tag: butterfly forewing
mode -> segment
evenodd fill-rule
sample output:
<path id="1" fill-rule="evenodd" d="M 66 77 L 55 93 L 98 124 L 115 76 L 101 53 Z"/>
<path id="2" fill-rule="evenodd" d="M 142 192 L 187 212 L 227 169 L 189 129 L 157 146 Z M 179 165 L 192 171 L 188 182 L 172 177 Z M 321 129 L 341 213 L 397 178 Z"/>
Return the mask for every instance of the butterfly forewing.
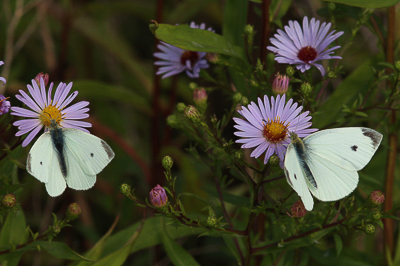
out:
<path id="1" fill-rule="evenodd" d="M 85 132 L 75 129 L 68 128 L 63 130 L 64 134 L 64 138 L 65 144 L 68 148 L 67 157 L 73 156 L 76 160 L 84 172 L 90 175 L 95 175 L 101 172 L 104 168 L 114 157 L 114 153 L 107 143 L 95 136 Z"/>
<path id="2" fill-rule="evenodd" d="M 382 139 L 382 134 L 374 130 L 367 128 L 354 127 L 352 128 L 344 128 L 330 129 L 317 132 L 303 139 L 304 144 L 307 151 L 307 156 L 312 157 L 317 156 L 333 163 L 340 167 L 350 171 L 358 171 L 364 168 L 365 166 L 371 159 L 379 145 Z"/>
<path id="3" fill-rule="evenodd" d="M 64 191 L 66 187 L 66 183 L 64 178 L 61 172 L 57 155 L 52 143 L 50 133 L 43 133 L 39 138 L 32 147 L 29 153 L 27 160 L 27 169 L 29 173 L 42 182 L 46 184 L 46 189 L 50 196 L 56 196 L 60 195 Z"/>
<path id="4" fill-rule="evenodd" d="M 302 169 L 299 163 L 299 160 L 296 153 L 295 149 L 293 145 L 289 145 L 286 154 L 284 164 L 284 170 L 286 178 L 288 182 L 301 198 L 304 205 L 307 210 L 312 210 L 313 206 L 313 200 L 310 192 L 308 188 L 306 179 Z"/>

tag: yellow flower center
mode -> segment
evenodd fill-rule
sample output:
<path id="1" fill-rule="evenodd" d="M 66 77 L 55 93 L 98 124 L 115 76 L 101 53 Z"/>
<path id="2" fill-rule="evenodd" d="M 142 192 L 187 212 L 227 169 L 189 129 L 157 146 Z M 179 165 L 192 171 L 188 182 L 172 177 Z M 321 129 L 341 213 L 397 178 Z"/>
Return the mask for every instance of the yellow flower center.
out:
<path id="1" fill-rule="evenodd" d="M 65 118 L 62 116 L 66 115 L 61 113 L 62 109 L 59 109 L 51 104 L 48 106 L 46 106 L 40 114 L 39 117 L 39 119 L 44 126 L 49 127 L 51 123 L 52 119 L 53 120 L 60 126 L 60 122 Z"/>
<path id="2" fill-rule="evenodd" d="M 270 142 L 276 143 L 280 142 L 286 138 L 287 136 L 288 128 L 289 124 L 285 125 L 284 126 L 284 121 L 280 121 L 280 117 L 277 117 L 273 120 L 268 119 L 268 121 L 265 121 L 266 123 L 263 122 L 264 127 L 263 131 L 263 135 L 266 140 Z"/>

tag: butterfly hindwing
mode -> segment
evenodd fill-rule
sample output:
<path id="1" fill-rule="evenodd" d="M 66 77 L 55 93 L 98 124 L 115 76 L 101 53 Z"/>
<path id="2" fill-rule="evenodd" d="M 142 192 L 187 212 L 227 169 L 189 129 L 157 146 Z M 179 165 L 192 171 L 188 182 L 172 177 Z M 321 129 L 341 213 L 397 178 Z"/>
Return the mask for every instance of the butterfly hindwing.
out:
<path id="1" fill-rule="evenodd" d="M 309 211 L 313 209 L 313 200 L 310 192 L 308 188 L 306 178 L 302 169 L 299 162 L 295 149 L 293 145 L 289 145 L 286 154 L 284 164 L 284 170 L 286 178 L 288 182 L 301 198 L 303 203 L 305 207 Z"/>

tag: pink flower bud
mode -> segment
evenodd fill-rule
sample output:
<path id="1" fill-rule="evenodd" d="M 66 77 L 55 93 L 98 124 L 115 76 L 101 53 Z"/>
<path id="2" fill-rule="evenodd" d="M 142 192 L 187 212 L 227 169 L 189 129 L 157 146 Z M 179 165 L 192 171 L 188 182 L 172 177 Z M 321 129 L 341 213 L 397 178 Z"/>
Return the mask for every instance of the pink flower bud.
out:
<path id="1" fill-rule="evenodd" d="M 152 189 L 149 195 L 150 195 L 150 199 L 151 203 L 154 207 L 159 208 L 166 206 L 168 202 L 168 198 L 166 194 L 165 189 L 159 185 L 158 185 Z"/>
<path id="2" fill-rule="evenodd" d="M 42 71 L 41 73 L 37 74 L 37 75 L 34 79 L 40 88 L 40 79 L 42 78 L 44 82 L 44 83 L 46 87 L 49 81 L 49 76 L 46 72 L 44 75 Z"/>
<path id="3" fill-rule="evenodd" d="M 373 191 L 368 197 L 369 202 L 373 205 L 377 206 L 383 203 L 385 199 L 385 197 L 384 195 L 381 191 L 377 190 L 378 191 Z"/>
<path id="4" fill-rule="evenodd" d="M 301 200 L 299 200 L 293 204 L 291 208 L 291 214 L 290 216 L 294 218 L 301 218 L 305 216 L 307 212 L 303 203 Z"/>
<path id="5" fill-rule="evenodd" d="M 272 89 L 274 93 L 282 95 L 286 93 L 288 89 L 289 85 L 289 77 L 288 77 L 285 75 L 281 75 L 278 73 L 275 78 L 272 85 Z"/>

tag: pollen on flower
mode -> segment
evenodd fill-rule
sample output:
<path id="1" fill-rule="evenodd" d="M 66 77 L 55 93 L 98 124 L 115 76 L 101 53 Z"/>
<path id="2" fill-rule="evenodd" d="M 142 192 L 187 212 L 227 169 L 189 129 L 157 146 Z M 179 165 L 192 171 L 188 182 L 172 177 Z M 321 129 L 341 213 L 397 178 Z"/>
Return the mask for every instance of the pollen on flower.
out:
<path id="1" fill-rule="evenodd" d="M 267 119 L 269 120 L 265 123 L 263 122 L 264 127 L 263 130 L 263 135 L 264 137 L 267 141 L 275 143 L 280 142 L 286 138 L 287 136 L 288 128 L 289 124 L 285 125 L 284 124 L 285 121 L 280 121 L 280 117 L 275 117 L 274 120 Z"/>
<path id="2" fill-rule="evenodd" d="M 180 59 L 182 65 L 186 65 L 186 61 L 189 60 L 193 66 L 199 59 L 199 57 L 198 52 L 190 51 L 184 51 Z"/>
<path id="3" fill-rule="evenodd" d="M 299 59 L 306 63 L 315 60 L 318 54 L 316 50 L 312 47 L 311 46 L 307 46 L 300 49 L 297 56 L 298 58 Z"/>
<path id="4" fill-rule="evenodd" d="M 61 109 L 59 109 L 55 106 L 51 105 L 48 106 L 47 105 L 39 115 L 39 118 L 41 122 L 44 126 L 49 127 L 51 123 L 52 119 L 53 120 L 59 125 L 64 118 L 63 116 L 66 115 L 61 113 Z"/>

